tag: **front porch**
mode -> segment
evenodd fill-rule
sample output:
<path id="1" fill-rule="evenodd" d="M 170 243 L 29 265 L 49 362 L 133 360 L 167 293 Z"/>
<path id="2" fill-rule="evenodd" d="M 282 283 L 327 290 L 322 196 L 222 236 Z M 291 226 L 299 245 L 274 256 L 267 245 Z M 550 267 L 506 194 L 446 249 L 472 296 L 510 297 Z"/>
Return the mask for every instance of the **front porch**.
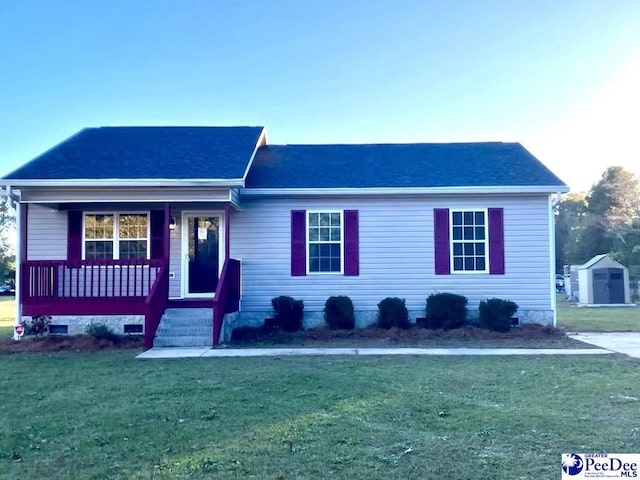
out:
<path id="1" fill-rule="evenodd" d="M 17 318 L 45 315 L 85 317 L 135 315 L 143 317 L 145 349 L 152 348 L 159 324 L 167 308 L 211 308 L 211 345 L 218 346 L 224 314 L 238 311 L 240 292 L 240 262 L 229 257 L 229 234 L 231 203 L 221 204 L 114 204 L 94 205 L 62 204 L 53 209 L 53 217 L 64 219 L 67 232 L 66 259 L 43 259 L 43 254 L 31 254 L 47 235 L 39 230 L 43 222 L 36 218 L 30 221 L 30 204 L 21 202 L 18 217 L 20 237 L 17 300 L 19 304 Z M 136 216 L 143 220 L 138 230 L 147 232 L 146 237 L 139 233 L 133 241 L 127 237 L 125 216 Z M 145 258 L 123 258 L 125 251 L 133 242 Z M 118 252 L 122 251 L 119 258 L 87 258 L 96 251 Z M 97 236 L 87 225 L 99 223 Z M 200 222 L 198 217 L 214 211 L 205 222 Z M 110 226 L 104 234 L 106 222 Z M 110 233 L 114 242 L 107 238 Z"/>

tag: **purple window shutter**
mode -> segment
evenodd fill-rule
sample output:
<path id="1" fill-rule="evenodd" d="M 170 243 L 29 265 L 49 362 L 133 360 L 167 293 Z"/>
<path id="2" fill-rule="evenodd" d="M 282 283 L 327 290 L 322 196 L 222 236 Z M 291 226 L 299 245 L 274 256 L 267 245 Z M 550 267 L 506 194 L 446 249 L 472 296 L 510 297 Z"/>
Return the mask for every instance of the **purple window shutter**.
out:
<path id="1" fill-rule="evenodd" d="M 68 220 L 67 243 L 67 260 L 72 260 L 77 261 L 82 259 L 82 240 L 83 216 L 81 211 L 68 211 Z"/>
<path id="2" fill-rule="evenodd" d="M 296 210 L 291 212 L 291 276 L 306 276 L 306 210 Z"/>
<path id="3" fill-rule="evenodd" d="M 165 235 L 164 226 L 165 220 L 164 218 L 165 214 L 164 210 L 151 210 L 149 219 L 150 223 L 150 259 L 162 259 L 164 254 L 164 233 Z"/>
<path id="4" fill-rule="evenodd" d="M 489 208 L 488 211 L 489 259 L 489 268 L 490 274 L 505 274 L 504 242 L 504 233 L 503 208 Z"/>
<path id="5" fill-rule="evenodd" d="M 345 234 L 344 245 L 345 256 L 344 261 L 344 276 L 359 276 L 359 219 L 358 210 L 344 210 L 344 236 Z"/>
<path id="6" fill-rule="evenodd" d="M 449 209 L 434 209 L 434 240 L 435 274 L 438 275 L 446 275 L 450 274 L 450 244 L 449 221 Z"/>

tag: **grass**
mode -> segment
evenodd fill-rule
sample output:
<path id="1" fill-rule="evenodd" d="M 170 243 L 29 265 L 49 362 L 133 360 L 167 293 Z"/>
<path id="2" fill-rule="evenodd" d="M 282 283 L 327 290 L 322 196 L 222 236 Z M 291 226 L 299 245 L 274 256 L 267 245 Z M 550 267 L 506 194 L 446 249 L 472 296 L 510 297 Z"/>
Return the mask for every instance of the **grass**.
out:
<path id="1" fill-rule="evenodd" d="M 640 331 L 640 307 L 576 307 L 574 303 L 567 302 L 560 293 L 557 298 L 557 306 L 558 326 L 568 331 L 592 331 L 596 332 L 635 331 Z"/>
<path id="2" fill-rule="evenodd" d="M 13 335 L 13 327 L 15 319 L 15 301 L 14 297 L 10 296 L 0 296 L 0 337 L 4 337 Z"/>
<path id="3" fill-rule="evenodd" d="M 640 450 L 640 403 L 636 387 L 640 382 L 640 363 L 618 355 L 587 357 L 338 357 L 135 360 L 130 352 L 104 352 L 89 354 L 37 354 L 3 355 L 0 376 L 0 478 L 38 479 L 42 478 L 133 479 L 163 478 L 268 479 L 334 478 L 351 480 L 400 478 L 559 479 L 562 452 L 636 452 Z"/>

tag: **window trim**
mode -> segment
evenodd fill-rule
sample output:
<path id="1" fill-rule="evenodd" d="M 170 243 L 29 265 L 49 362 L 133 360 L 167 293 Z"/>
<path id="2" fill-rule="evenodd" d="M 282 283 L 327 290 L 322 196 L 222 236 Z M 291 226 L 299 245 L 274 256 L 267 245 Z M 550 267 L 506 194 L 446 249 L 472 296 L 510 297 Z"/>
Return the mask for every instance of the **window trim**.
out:
<path id="1" fill-rule="evenodd" d="M 345 246 L 344 229 L 344 210 L 330 209 L 309 209 L 305 211 L 305 235 L 306 275 L 344 275 Z M 340 270 L 327 272 L 321 271 L 311 271 L 310 268 L 311 264 L 310 257 L 309 218 L 310 214 L 331 214 L 336 213 L 340 215 Z M 322 242 L 318 241 L 314 241 L 313 244 L 326 243 L 338 243 L 334 241 Z"/>
<path id="2" fill-rule="evenodd" d="M 120 243 L 119 231 L 120 215 L 146 215 L 147 219 L 147 229 L 146 236 L 147 248 L 145 259 L 149 260 L 151 253 L 151 213 L 148 209 L 141 211 L 83 211 L 82 222 L 82 261 L 86 260 L 86 215 L 114 215 L 114 235 L 111 241 L 113 244 L 113 260 L 120 260 L 119 241 Z"/>
<path id="3" fill-rule="evenodd" d="M 489 257 L 490 253 L 489 248 L 489 213 L 487 208 L 466 207 L 464 208 L 449 208 L 449 240 L 450 274 L 474 275 L 477 274 L 490 274 L 490 264 Z M 461 213 L 464 215 L 465 212 L 473 212 L 474 214 L 478 212 L 483 212 L 485 221 L 485 238 L 483 242 L 485 249 L 485 270 L 454 270 L 454 243 L 464 243 L 464 238 L 462 241 L 454 240 L 453 235 L 453 217 L 454 213 Z M 474 243 L 481 243 L 477 240 L 473 240 Z"/>

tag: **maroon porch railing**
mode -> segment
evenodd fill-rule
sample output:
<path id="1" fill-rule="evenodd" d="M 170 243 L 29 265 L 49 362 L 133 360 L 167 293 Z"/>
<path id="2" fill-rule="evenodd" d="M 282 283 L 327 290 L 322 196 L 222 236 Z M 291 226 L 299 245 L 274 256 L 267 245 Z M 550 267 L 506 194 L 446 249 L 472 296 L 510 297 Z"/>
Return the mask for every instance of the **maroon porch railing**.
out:
<path id="1" fill-rule="evenodd" d="M 41 300 L 48 301 L 53 298 L 60 299 L 128 297 L 146 297 L 149 293 L 161 268 L 166 263 L 162 260 L 142 260 L 85 260 L 79 261 L 57 260 L 40 260 L 23 262 L 22 279 L 22 287 L 23 303 L 36 303 Z"/>
<path id="2" fill-rule="evenodd" d="M 222 324 L 225 314 L 235 312 L 239 310 L 240 288 L 241 262 L 235 259 L 227 258 L 224 263 L 222 271 L 217 286 L 213 303 L 213 347 L 216 347 L 219 343 Z"/>
<path id="3" fill-rule="evenodd" d="M 156 281 L 145 301 L 145 315 L 144 338 L 144 350 L 152 348 L 154 338 L 167 304 L 169 284 L 169 278 L 168 265 L 164 264 L 157 275 Z"/>

